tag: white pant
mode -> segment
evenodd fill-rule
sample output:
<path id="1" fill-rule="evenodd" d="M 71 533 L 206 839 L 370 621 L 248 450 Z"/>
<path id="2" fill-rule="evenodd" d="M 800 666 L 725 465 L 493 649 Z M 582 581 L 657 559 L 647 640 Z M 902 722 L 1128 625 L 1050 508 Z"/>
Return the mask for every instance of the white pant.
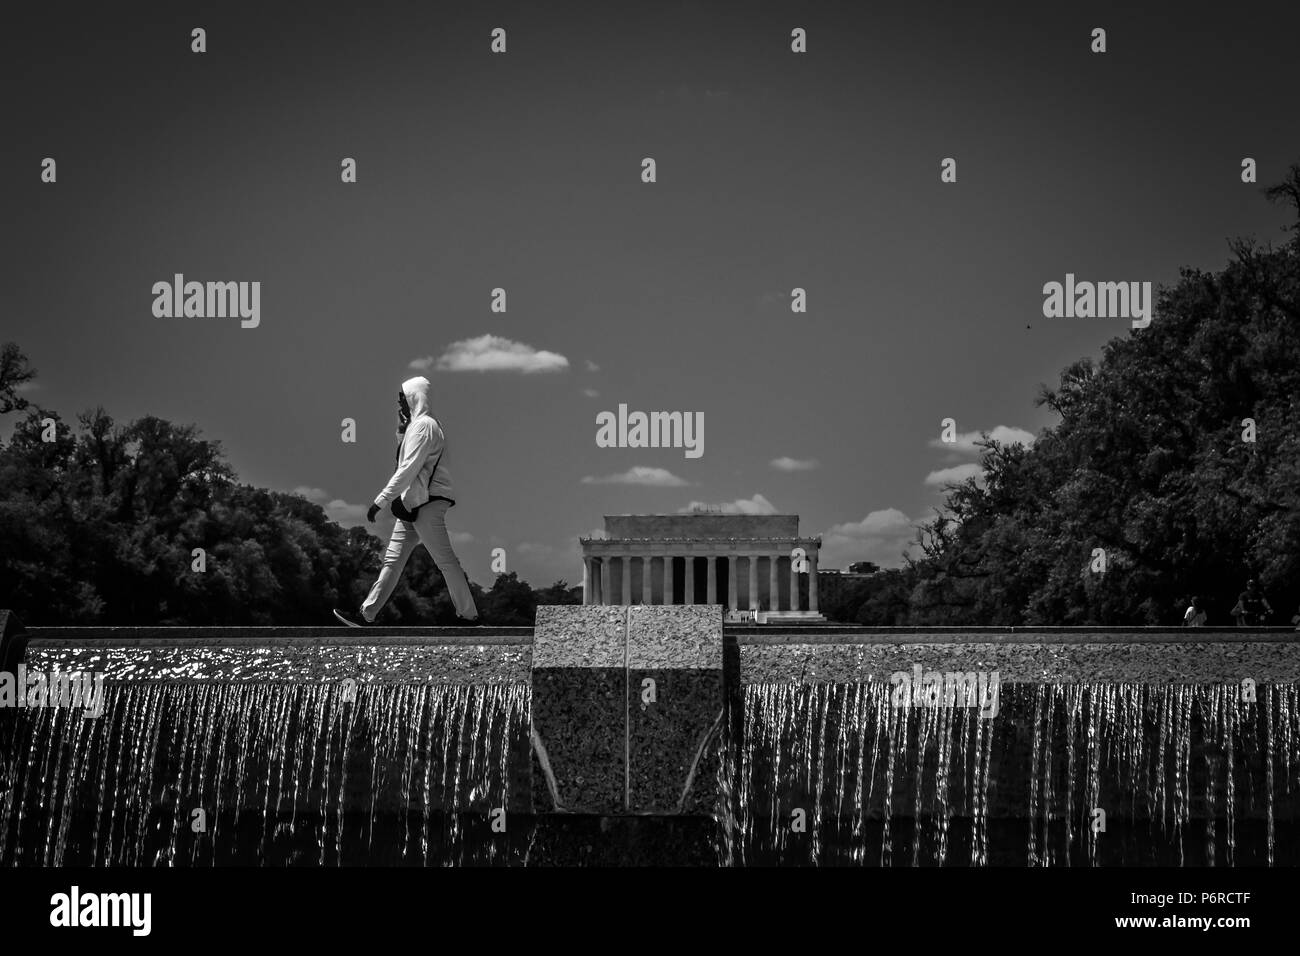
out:
<path id="1" fill-rule="evenodd" d="M 452 547 L 446 526 L 445 516 L 450 503 L 444 500 L 433 500 L 420 507 L 415 522 L 398 520 L 395 524 L 379 575 L 362 607 L 362 616 L 371 623 L 390 597 L 409 557 L 419 543 L 423 543 L 442 574 L 457 614 L 462 618 L 475 619 L 478 615 L 466 576 Z"/>

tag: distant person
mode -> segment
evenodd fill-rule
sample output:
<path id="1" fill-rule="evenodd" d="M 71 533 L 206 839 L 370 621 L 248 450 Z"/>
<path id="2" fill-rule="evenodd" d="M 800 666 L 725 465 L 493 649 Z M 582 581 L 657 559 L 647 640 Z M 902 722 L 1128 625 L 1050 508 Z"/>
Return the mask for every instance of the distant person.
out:
<path id="1" fill-rule="evenodd" d="M 1205 626 L 1207 619 L 1207 615 L 1200 602 L 1199 597 L 1192 597 L 1190 604 L 1185 613 L 1184 618 L 1184 625 L 1189 626 L 1198 627 Z"/>
<path id="2" fill-rule="evenodd" d="M 430 414 L 429 381 L 421 375 L 404 382 L 398 397 L 399 443 L 395 473 L 367 511 L 367 521 L 373 523 L 379 511 L 388 505 L 397 519 L 378 578 L 358 611 L 333 610 L 336 618 L 352 627 L 371 625 L 391 595 L 409 557 L 419 543 L 423 543 L 442 574 L 460 623 L 478 624 L 478 614 L 466 575 L 451 545 L 445 521 L 446 511 L 455 503 L 450 475 L 443 459 L 447 441 L 440 423 Z"/>
<path id="3" fill-rule="evenodd" d="M 1296 630 L 1300 633 L 1300 607 L 1298 607 L 1296 613 L 1291 620 L 1292 623 L 1296 625 Z"/>
<path id="4" fill-rule="evenodd" d="M 1233 610 L 1238 626 L 1261 626 L 1266 623 L 1267 616 L 1272 614 L 1273 610 L 1259 588 L 1255 579 L 1249 579 L 1245 590 L 1240 594 L 1236 605 Z"/>

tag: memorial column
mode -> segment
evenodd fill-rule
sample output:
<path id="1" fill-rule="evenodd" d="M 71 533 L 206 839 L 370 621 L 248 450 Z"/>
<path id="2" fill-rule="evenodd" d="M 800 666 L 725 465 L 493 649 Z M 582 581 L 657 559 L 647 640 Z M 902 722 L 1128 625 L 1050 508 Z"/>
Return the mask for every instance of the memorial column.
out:
<path id="1" fill-rule="evenodd" d="M 790 610 L 795 611 L 800 610 L 799 581 L 799 577 L 796 567 L 797 563 L 794 558 L 791 558 L 790 565 Z"/>
<path id="2" fill-rule="evenodd" d="M 778 569 L 779 556 L 774 554 L 769 557 L 769 611 L 780 611 Z"/>
<path id="3" fill-rule="evenodd" d="M 758 555 L 752 551 L 747 557 L 748 567 L 748 610 L 758 610 L 760 606 L 758 587 Z"/>
<path id="4" fill-rule="evenodd" d="M 651 557 L 648 553 L 644 553 L 641 558 L 642 564 L 642 588 L 641 603 L 644 605 L 649 605 L 653 603 L 652 598 Z"/>
<path id="5" fill-rule="evenodd" d="M 737 572 L 736 567 L 737 558 L 735 551 L 728 554 L 728 605 L 730 610 L 738 610 L 738 605 Z"/>
<path id="6" fill-rule="evenodd" d="M 817 580 L 818 562 L 818 552 L 814 550 L 809 556 L 809 611 L 812 613 L 818 613 L 818 584 Z"/>

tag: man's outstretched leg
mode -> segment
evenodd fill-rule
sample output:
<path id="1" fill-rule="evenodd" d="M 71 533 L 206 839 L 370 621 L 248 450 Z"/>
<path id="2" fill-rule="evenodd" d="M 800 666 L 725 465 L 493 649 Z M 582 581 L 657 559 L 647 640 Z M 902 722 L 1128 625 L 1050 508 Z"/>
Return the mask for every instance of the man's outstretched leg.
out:
<path id="1" fill-rule="evenodd" d="M 444 518 L 450 502 L 443 500 L 433 500 L 420 507 L 415 524 L 421 542 L 425 545 L 443 577 L 458 616 L 468 621 L 477 620 L 478 614 L 466 575 L 452 547 Z"/>
<path id="2" fill-rule="evenodd" d="M 349 612 L 336 609 L 333 614 L 347 625 L 360 627 L 371 624 L 390 597 L 411 554 L 421 540 L 412 524 L 399 520 L 395 524 L 391 538 L 384 555 L 381 570 L 368 596 L 358 611 Z"/>

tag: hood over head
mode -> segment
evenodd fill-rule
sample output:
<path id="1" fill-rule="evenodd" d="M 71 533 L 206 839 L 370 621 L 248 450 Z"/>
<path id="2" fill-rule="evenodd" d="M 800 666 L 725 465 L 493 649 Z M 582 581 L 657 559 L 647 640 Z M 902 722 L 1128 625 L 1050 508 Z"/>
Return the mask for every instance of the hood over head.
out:
<path id="1" fill-rule="evenodd" d="M 413 420 L 422 415 L 431 415 L 431 406 L 430 399 L 431 383 L 423 376 L 417 376 L 402 382 L 402 392 L 406 399 Z"/>

